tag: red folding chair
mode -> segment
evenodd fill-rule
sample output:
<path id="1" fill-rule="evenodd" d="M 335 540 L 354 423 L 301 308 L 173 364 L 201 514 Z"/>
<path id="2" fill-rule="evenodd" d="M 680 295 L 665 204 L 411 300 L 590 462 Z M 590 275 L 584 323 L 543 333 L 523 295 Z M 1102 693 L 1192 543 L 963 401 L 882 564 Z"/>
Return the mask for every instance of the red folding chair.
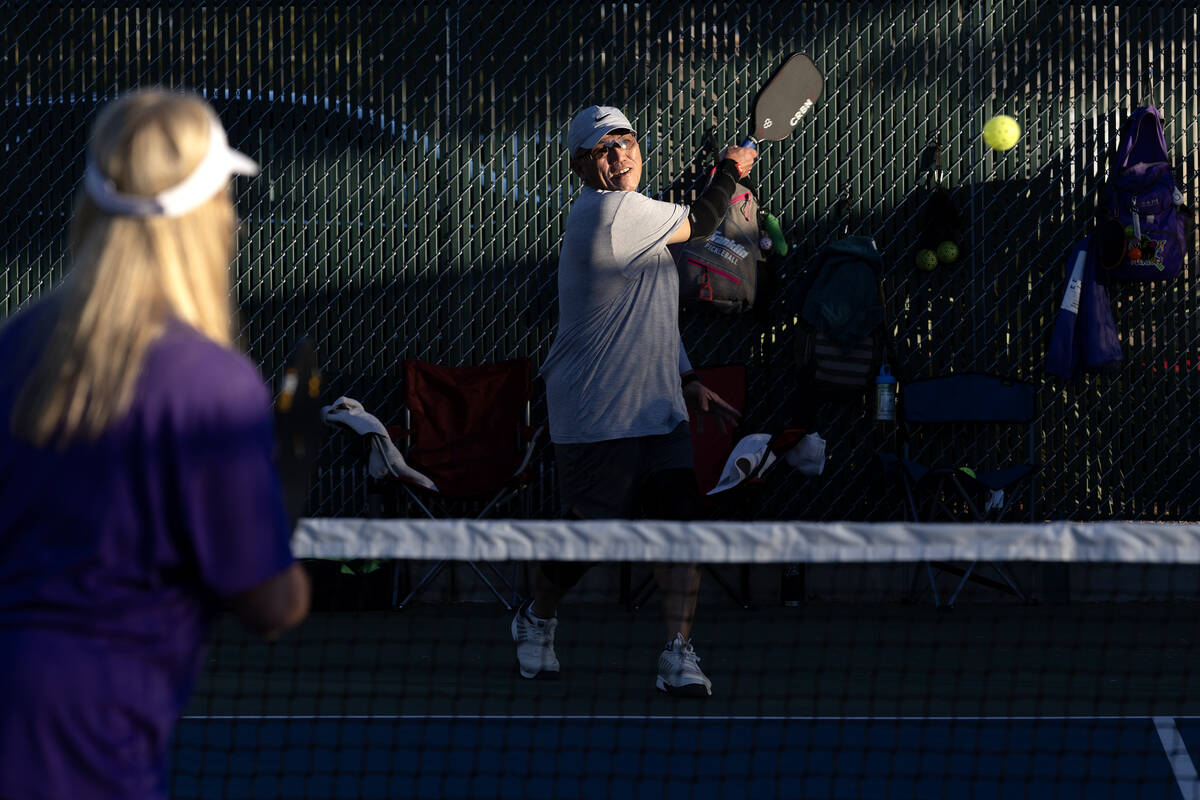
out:
<path id="1" fill-rule="evenodd" d="M 693 454 L 698 486 L 701 494 L 705 495 L 716 486 L 728 457 L 737 441 L 737 430 L 720 425 L 716 418 L 699 416 L 690 420 Z M 744 411 L 746 395 L 746 369 L 743 364 L 699 367 L 696 371 L 703 385 L 714 392 L 740 412 Z"/>
<path id="2" fill-rule="evenodd" d="M 444 366 L 418 360 L 403 361 L 404 425 L 387 428 L 409 466 L 431 479 L 438 489 L 433 491 L 401 479 L 389 478 L 374 484 L 381 491 L 398 488 L 409 503 L 431 519 L 470 516 L 480 519 L 518 499 L 530 483 L 534 453 L 544 427 L 531 427 L 532 371 L 530 359 L 518 358 L 492 364 L 469 366 Z M 513 582 L 487 563 L 491 577 L 472 561 L 466 564 L 503 605 L 510 610 L 521 601 Z M 402 609 L 444 571 L 450 562 L 439 561 L 416 584 L 396 606 Z M 496 586 L 503 583 L 508 596 Z"/>
<path id="3" fill-rule="evenodd" d="M 713 496 L 707 495 L 721 480 L 724 467 L 740 438 L 739 430 L 724 428 L 714 420 L 690 419 L 694 461 L 698 486 L 712 510 L 719 509 L 728 497 L 744 498 L 743 487 L 757 486 L 764 482 L 766 472 L 785 453 L 797 445 L 808 431 L 800 428 L 784 428 L 770 435 L 766 448 L 774 458 L 761 460 L 756 467 L 748 472 L 735 487 L 728 490 L 724 497 L 720 494 Z M 744 411 L 746 395 L 746 370 L 744 365 L 735 364 L 700 368 L 696 370 L 701 378 L 701 382 L 740 412 Z M 753 513 L 743 509 L 742 515 Z"/>

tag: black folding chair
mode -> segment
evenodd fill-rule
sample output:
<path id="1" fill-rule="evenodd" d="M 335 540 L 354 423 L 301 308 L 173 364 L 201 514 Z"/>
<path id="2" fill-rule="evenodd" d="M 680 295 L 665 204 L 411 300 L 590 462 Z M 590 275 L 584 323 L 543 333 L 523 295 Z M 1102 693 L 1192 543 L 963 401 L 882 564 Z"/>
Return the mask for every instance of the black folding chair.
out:
<path id="1" fill-rule="evenodd" d="M 911 521 L 970 521 L 982 523 L 1000 521 L 1019 509 L 1030 520 L 1034 519 L 1036 457 L 1036 386 L 1026 381 L 985 373 L 961 373 L 913 381 L 903 386 L 898 407 L 898 451 L 878 454 L 886 473 L 901 482 Z M 928 562 L 922 566 L 937 606 L 952 607 L 968 580 L 1027 599 L 1008 568 L 998 563 L 987 565 L 997 574 L 999 581 L 980 575 L 975 562 L 964 565 Z M 943 600 L 938 587 L 937 574 L 945 572 L 960 576 L 951 593 Z M 914 594 L 921 573 L 914 576 Z"/>

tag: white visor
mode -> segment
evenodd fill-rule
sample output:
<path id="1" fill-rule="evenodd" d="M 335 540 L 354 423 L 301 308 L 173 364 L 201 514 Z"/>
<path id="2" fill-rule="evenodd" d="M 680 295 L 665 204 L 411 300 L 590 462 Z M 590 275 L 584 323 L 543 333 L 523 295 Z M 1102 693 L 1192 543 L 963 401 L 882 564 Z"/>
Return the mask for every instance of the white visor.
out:
<path id="1" fill-rule="evenodd" d="M 120 193 L 111 180 L 104 176 L 97 165 L 89 159 L 84 176 L 84 187 L 87 194 L 102 210 L 113 214 L 146 217 L 160 216 L 173 218 L 183 216 L 206 202 L 225 186 L 231 177 L 236 174 L 251 176 L 258 174 L 259 166 L 253 159 L 229 147 L 225 132 L 219 121 L 214 116 L 210 123 L 210 135 L 207 153 L 192 173 L 180 183 L 152 196 L 133 195 Z"/>

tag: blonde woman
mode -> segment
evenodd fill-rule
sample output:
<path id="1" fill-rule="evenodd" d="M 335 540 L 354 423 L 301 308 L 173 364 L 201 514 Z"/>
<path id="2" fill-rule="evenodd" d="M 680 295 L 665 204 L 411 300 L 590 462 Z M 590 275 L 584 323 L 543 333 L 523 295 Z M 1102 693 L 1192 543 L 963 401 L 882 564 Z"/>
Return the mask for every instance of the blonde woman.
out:
<path id="1" fill-rule="evenodd" d="M 252 629 L 271 637 L 299 622 L 308 613 L 309 581 L 289 550 L 290 533 L 273 458 L 270 394 L 254 366 L 233 348 L 229 269 L 235 250 L 231 176 L 256 174 L 255 162 L 229 148 L 224 130 L 209 105 L 195 96 L 150 89 L 125 96 L 105 107 L 93 127 L 85 176 L 70 235 L 71 271 L 60 287 L 0 328 L 0 769 L 0 798 L 142 798 L 167 796 L 166 745 L 202 663 L 203 640 L 214 615 L 226 604 Z"/>

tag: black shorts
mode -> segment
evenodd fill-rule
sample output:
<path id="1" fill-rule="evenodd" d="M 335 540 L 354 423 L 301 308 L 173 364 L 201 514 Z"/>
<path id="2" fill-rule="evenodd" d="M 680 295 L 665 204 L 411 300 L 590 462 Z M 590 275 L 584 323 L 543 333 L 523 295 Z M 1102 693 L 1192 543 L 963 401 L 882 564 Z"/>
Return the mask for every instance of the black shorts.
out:
<path id="1" fill-rule="evenodd" d="M 563 516 L 593 519 L 632 519 L 638 516 L 639 492 L 649 476 L 665 470 L 682 469 L 692 470 L 694 466 L 689 424 L 685 420 L 668 434 L 620 439 L 589 443 L 555 445 L 559 487 Z"/>

